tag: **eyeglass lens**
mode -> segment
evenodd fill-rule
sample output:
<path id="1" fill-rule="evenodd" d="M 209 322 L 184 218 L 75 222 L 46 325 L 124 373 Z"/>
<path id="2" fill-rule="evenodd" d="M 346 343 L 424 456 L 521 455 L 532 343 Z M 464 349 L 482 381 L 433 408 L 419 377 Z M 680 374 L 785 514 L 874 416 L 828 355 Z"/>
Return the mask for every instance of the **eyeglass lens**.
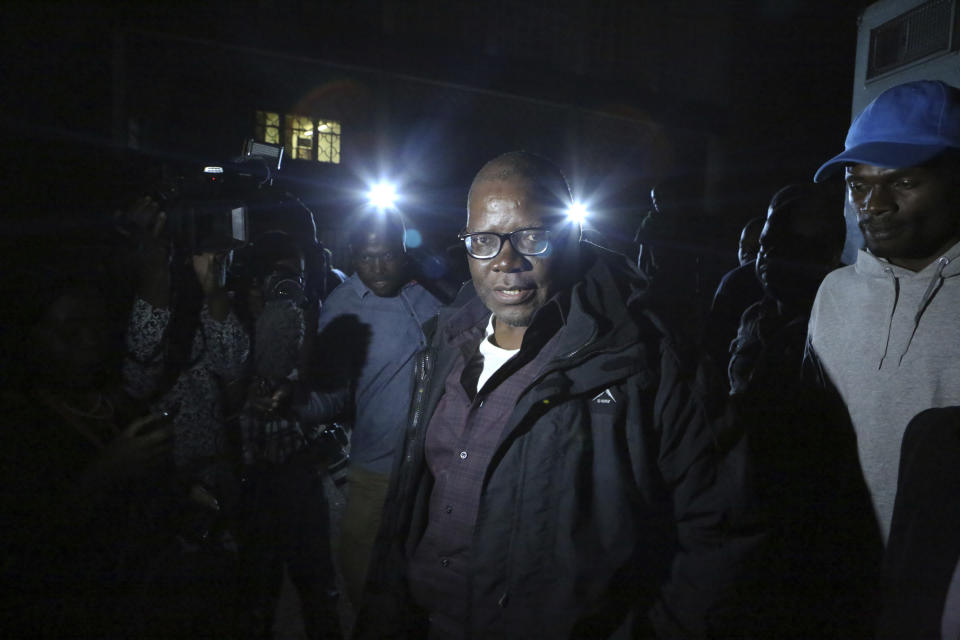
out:
<path id="1" fill-rule="evenodd" d="M 500 253 L 504 236 L 509 239 L 514 249 L 520 254 L 530 256 L 542 255 L 549 249 L 549 232 L 544 229 L 523 229 L 507 234 L 485 233 L 469 234 L 464 239 L 467 250 L 474 258 L 492 258 Z"/>

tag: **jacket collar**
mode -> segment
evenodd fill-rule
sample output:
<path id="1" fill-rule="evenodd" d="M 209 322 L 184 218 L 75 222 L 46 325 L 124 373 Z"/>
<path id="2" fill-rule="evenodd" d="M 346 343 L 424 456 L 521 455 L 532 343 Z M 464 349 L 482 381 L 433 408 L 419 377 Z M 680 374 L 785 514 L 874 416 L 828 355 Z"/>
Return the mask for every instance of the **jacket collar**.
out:
<path id="1" fill-rule="evenodd" d="M 534 316 L 530 329 L 547 338 L 561 328 L 557 356 L 570 363 L 597 350 L 616 350 L 625 348 L 638 340 L 641 329 L 632 319 L 629 307 L 639 299 L 646 287 L 642 277 L 625 257 L 584 241 L 581 245 L 583 274 L 571 286 L 557 293 Z M 439 323 L 442 333 L 441 339 L 448 343 L 463 333 L 473 329 L 481 330 L 491 314 L 477 295 L 472 282 L 468 281 L 462 288 L 452 304 L 440 312 Z"/>
<path id="2" fill-rule="evenodd" d="M 480 331 L 489 319 L 490 313 L 476 293 L 471 282 L 467 282 L 462 287 L 457 297 L 451 306 L 441 309 L 439 319 L 442 328 L 440 337 L 446 345 L 458 341 L 466 332 Z"/>

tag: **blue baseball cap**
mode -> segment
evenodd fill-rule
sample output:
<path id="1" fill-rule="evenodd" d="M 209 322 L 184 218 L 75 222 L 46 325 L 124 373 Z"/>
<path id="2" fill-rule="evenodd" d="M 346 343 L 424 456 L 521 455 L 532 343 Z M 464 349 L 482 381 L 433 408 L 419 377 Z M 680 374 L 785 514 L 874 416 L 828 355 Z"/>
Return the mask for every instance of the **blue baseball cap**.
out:
<path id="1" fill-rule="evenodd" d="M 814 181 L 819 182 L 828 177 L 845 164 L 864 164 L 895 169 L 921 165 L 947 149 L 960 147 L 960 90 L 940 81 L 925 80 L 906 83 L 888 89 L 875 98 L 853 122 L 847 134 L 844 151 L 821 166 L 814 176 Z"/>

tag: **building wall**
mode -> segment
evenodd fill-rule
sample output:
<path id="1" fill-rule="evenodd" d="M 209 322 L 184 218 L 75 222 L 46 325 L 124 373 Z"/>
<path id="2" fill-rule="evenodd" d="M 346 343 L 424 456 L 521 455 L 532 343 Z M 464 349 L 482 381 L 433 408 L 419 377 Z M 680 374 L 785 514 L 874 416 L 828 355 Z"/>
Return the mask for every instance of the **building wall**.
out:
<path id="1" fill-rule="evenodd" d="M 207 40 L 130 29 L 122 35 L 122 72 L 116 90 L 124 96 L 117 117 L 125 120 L 123 144 L 157 156 L 196 162 L 235 156 L 243 140 L 253 134 L 253 115 L 257 109 L 337 120 L 342 123 L 342 164 L 336 165 L 289 160 L 284 172 L 297 177 L 296 192 L 321 213 L 325 224 L 336 230 L 357 203 L 365 180 L 386 175 L 407 185 L 409 213 L 426 227 L 451 235 L 461 227 L 467 186 L 475 171 L 492 156 L 514 149 L 526 149 L 555 159 L 569 176 L 576 195 L 590 199 L 600 214 L 597 224 L 627 245 L 646 206 L 646 195 L 653 184 L 683 167 L 690 175 L 693 194 L 701 194 L 709 139 L 704 132 L 665 126 L 638 109 L 622 109 L 614 113 L 362 67 L 346 65 Z"/>
<path id="2" fill-rule="evenodd" d="M 851 119 L 861 112 L 874 98 L 888 88 L 908 81 L 924 79 L 939 79 L 955 86 L 960 86 L 960 34 L 958 16 L 960 5 L 956 0 L 946 0 L 943 5 L 953 10 L 953 25 L 948 22 L 941 25 L 947 30 L 952 32 L 952 43 L 950 50 L 938 52 L 872 78 L 867 77 L 870 60 L 871 32 L 882 25 L 901 16 L 911 10 L 926 4 L 929 0 L 884 0 L 873 4 L 864 10 L 859 24 Z"/>

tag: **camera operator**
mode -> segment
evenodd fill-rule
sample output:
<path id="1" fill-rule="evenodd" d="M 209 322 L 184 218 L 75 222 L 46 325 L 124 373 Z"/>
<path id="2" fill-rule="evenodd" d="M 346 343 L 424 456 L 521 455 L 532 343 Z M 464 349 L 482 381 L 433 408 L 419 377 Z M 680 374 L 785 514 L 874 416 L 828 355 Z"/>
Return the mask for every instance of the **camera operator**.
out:
<path id="1" fill-rule="evenodd" d="M 244 637 L 269 639 L 285 566 L 299 594 L 305 630 L 309 639 L 340 639 L 335 576 L 330 549 L 328 506 L 321 475 L 341 447 L 322 425 L 308 424 L 289 417 L 277 409 L 285 405 L 298 381 L 309 338 L 315 330 L 318 301 L 308 294 L 312 280 L 325 277 L 326 273 L 308 267 L 307 253 L 294 236 L 281 231 L 270 231 L 257 238 L 244 252 L 245 289 L 253 354 L 248 366 L 247 395 L 238 419 L 243 460 L 243 490 L 241 498 L 241 628 Z"/>
<path id="2" fill-rule="evenodd" d="M 139 231 L 138 271 L 139 282 L 126 336 L 128 350 L 123 369 L 125 386 L 132 396 L 147 400 L 158 410 L 175 411 L 173 451 L 174 462 L 187 481 L 198 482 L 206 491 L 215 493 L 225 481 L 223 459 L 224 430 L 222 389 L 224 384 L 238 377 L 249 354 L 249 338 L 233 311 L 230 298 L 225 288 L 225 275 L 232 253 L 228 251 L 202 251 L 185 257 L 182 251 L 171 251 L 170 237 L 166 232 L 167 214 L 156 200 L 149 196 L 138 201 L 127 216 Z"/>
<path id="3" fill-rule="evenodd" d="M 225 288 L 225 274 L 232 252 L 185 247 L 170 228 L 168 210 L 152 197 L 144 197 L 126 213 L 126 221 L 138 243 L 135 260 L 138 282 L 126 333 L 126 355 L 122 366 L 124 387 L 130 395 L 146 403 L 152 410 L 172 413 L 172 459 L 179 500 L 175 508 L 179 550 L 156 568 L 156 578 L 170 590 L 161 616 L 172 617 L 177 625 L 171 635 L 233 635 L 237 559 L 235 539 L 228 525 L 238 491 L 238 482 L 227 456 L 224 419 L 225 385 L 239 376 L 249 353 L 249 337 L 232 309 L 232 301 Z"/>

